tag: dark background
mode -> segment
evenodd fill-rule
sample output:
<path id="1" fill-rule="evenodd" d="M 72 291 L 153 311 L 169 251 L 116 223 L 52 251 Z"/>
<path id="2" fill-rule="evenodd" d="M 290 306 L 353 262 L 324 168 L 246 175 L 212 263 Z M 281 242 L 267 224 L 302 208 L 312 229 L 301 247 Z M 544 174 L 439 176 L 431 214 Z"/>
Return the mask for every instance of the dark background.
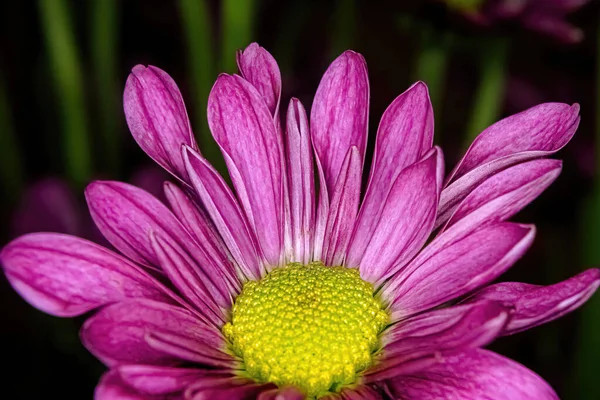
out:
<path id="1" fill-rule="evenodd" d="M 467 124 L 474 111 L 475 96 L 482 75 L 480 59 L 498 46 L 508 46 L 508 59 L 504 66 L 499 118 L 548 100 L 581 104 L 582 123 L 574 140 L 556 156 L 564 160 L 563 174 L 552 187 L 514 219 L 521 222 L 534 222 L 539 230 L 533 248 L 501 280 L 515 280 L 538 284 L 549 284 L 568 277 L 599 261 L 595 244 L 598 239 L 595 187 L 598 179 L 594 151 L 598 138 L 597 57 L 600 8 L 594 1 L 568 16 L 569 22 L 581 28 L 585 36 L 581 43 L 567 44 L 525 28 L 515 20 L 489 26 L 476 25 L 459 13 L 437 2 L 413 1 L 352 1 L 344 2 L 255 0 L 249 34 L 236 45 L 240 48 L 256 40 L 279 60 L 284 80 L 283 110 L 292 94 L 309 106 L 321 76 L 334 57 L 347 47 L 362 53 L 367 60 L 371 82 L 370 135 L 371 143 L 384 108 L 419 76 L 414 65 L 430 43 L 442 47 L 446 60 L 443 83 L 432 88 L 436 117 L 436 141 L 444 150 L 449 171 L 465 149 Z M 180 86 L 192 121 L 198 126 L 203 117 L 196 107 L 189 51 L 179 1 L 127 0 L 115 1 L 115 21 L 109 28 L 115 38 L 107 44 L 114 60 L 112 81 L 98 83 L 98 69 L 103 59 L 95 59 L 91 28 L 96 1 L 65 1 L 80 63 L 81 86 L 92 153 L 92 172 L 88 178 L 129 179 L 136 170 L 151 163 L 129 135 L 121 108 L 121 93 L 129 71 L 136 63 L 155 65 L 169 72 Z M 17 157 L 20 171 L 4 164 L 1 204 L 0 245 L 16 235 L 14 220 L 27 188 L 42 178 L 59 177 L 69 185 L 83 210 L 82 186 L 66 168 L 63 141 L 65 122 L 48 45 L 48 32 L 41 20 L 40 1 L 3 1 L 0 6 L 0 71 L 5 97 L 1 135 L 13 134 L 15 146 L 0 148 L 0 158 Z M 76 332 L 84 318 L 65 320 L 47 316 L 28 305 L 11 289 L 3 275 L 0 279 L 0 359 L 4 366 L 1 378 L 3 398 L 28 399 L 47 397 L 90 398 L 103 367 L 80 345 Z M 497 341 L 490 347 L 541 374 L 564 399 L 598 399 L 594 370 L 600 367 L 600 315 L 598 300 L 561 320 Z M 214 80 L 218 71 L 231 68 L 235 54 L 222 54 L 223 28 L 220 2 L 210 1 L 208 15 L 211 23 L 209 41 L 215 51 L 206 64 Z M 117 163 L 110 165 L 111 154 L 101 138 L 107 128 L 114 132 L 114 144 L 119 150 Z M 109 84 L 109 110 L 101 111 L 101 89 L 106 93 Z"/>

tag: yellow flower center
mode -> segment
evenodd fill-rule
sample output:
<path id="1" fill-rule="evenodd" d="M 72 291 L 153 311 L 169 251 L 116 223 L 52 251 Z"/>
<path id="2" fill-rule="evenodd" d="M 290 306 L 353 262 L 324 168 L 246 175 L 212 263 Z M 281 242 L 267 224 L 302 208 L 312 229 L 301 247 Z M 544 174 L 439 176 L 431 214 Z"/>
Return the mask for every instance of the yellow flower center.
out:
<path id="1" fill-rule="evenodd" d="M 360 278 L 358 270 L 341 267 L 328 267 L 316 262 L 306 265 L 292 263 L 272 271 L 260 281 L 250 281 L 245 284 L 232 309 L 232 320 L 223 327 L 223 332 L 230 342 L 233 352 L 243 359 L 247 376 L 259 382 L 271 382 L 279 386 L 292 385 L 304 391 L 309 398 L 317 398 L 330 392 L 338 392 L 342 386 L 354 383 L 359 373 L 371 365 L 373 355 L 379 348 L 379 334 L 388 323 L 389 317 L 378 300 L 374 298 L 372 285 Z"/>

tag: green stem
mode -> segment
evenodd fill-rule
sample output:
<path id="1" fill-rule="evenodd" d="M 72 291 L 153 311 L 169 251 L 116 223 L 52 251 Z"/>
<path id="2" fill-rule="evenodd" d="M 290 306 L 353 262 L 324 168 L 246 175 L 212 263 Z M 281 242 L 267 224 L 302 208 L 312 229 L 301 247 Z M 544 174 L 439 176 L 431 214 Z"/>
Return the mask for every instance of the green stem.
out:
<path id="1" fill-rule="evenodd" d="M 508 58 L 509 48 L 506 38 L 497 40 L 492 40 L 481 53 L 480 76 L 479 84 L 474 98 L 474 102 L 471 115 L 467 127 L 467 141 L 469 143 L 483 130 L 496 121 L 499 115 L 504 97 L 505 78 Z"/>
<path id="2" fill-rule="evenodd" d="M 0 173 L 0 177 L 3 187 L 4 197 L 12 201 L 16 201 L 20 194 L 23 182 L 23 175 L 20 154 L 14 132 L 9 103 L 2 78 L 0 78 Z"/>
<path id="3" fill-rule="evenodd" d="M 232 73 L 236 71 L 236 67 L 235 52 L 239 49 L 243 48 L 249 44 L 253 39 L 253 25 L 255 14 L 255 0 L 222 0 L 222 42 L 220 58 L 220 66 L 223 71 Z"/>
<path id="4" fill-rule="evenodd" d="M 118 176 L 120 164 L 120 136 L 118 120 L 115 107 L 118 91 L 116 67 L 117 44 L 118 9 L 116 0 L 94 0 L 91 4 L 91 52 L 96 84 L 95 92 L 98 102 L 98 124 L 102 139 L 102 151 L 105 168 L 113 175 Z"/>
<path id="5" fill-rule="evenodd" d="M 436 126 L 441 126 L 442 98 L 443 98 L 450 47 L 445 40 L 440 40 L 433 32 L 424 32 L 422 36 L 421 45 L 416 55 L 414 77 L 415 81 L 421 80 L 427 84 L 434 112 L 436 122 Z M 439 143 L 441 131 L 438 129 L 436 133 L 436 142 Z"/>
<path id="6" fill-rule="evenodd" d="M 43 31 L 50 60 L 51 73 L 54 79 L 63 121 L 64 139 L 63 141 L 67 172 L 71 180 L 78 185 L 84 185 L 91 177 L 91 156 L 83 87 L 83 79 L 81 65 L 77 51 L 74 34 L 69 17 L 68 3 L 63 0 L 39 0 L 38 4 Z"/>
<path id="7" fill-rule="evenodd" d="M 194 89 L 195 119 L 194 130 L 202 152 L 205 157 L 213 163 L 219 163 L 222 159 L 219 149 L 211 135 L 208 127 L 206 114 L 208 97 L 215 77 L 214 65 L 215 58 L 210 39 L 212 32 L 208 7 L 205 0 L 179 0 L 179 7 L 188 49 L 188 65 Z"/>

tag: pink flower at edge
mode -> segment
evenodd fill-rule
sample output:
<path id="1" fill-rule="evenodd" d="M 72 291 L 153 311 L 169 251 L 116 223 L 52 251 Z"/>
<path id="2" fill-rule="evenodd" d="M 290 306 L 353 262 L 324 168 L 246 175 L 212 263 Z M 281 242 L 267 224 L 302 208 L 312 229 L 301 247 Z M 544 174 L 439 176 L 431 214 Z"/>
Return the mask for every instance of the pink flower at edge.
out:
<path id="1" fill-rule="evenodd" d="M 223 74 L 218 78 L 209 97 L 208 114 L 210 128 L 225 157 L 235 192 L 197 150 L 179 89 L 165 72 L 155 67 L 135 66 L 126 84 L 124 99 L 126 116 L 134 138 L 147 153 L 179 181 L 164 186 L 168 207 L 143 190 L 121 182 L 97 181 L 87 186 L 86 196 L 93 219 L 101 232 L 122 255 L 73 236 L 48 233 L 25 234 L 5 246 L 0 256 L 8 281 L 32 305 L 55 316 L 68 317 L 99 309 L 82 327 L 81 337 L 86 347 L 110 368 L 96 388 L 96 399 L 304 399 L 298 388 L 254 381 L 242 373 L 245 361 L 230 351 L 222 330 L 234 301 L 246 281 L 257 280 L 292 261 L 304 264 L 315 261 L 358 269 L 363 280 L 372 284 L 390 316 L 392 325 L 380 335 L 382 350 L 375 354 L 372 365 L 360 373 L 355 383 L 322 396 L 329 399 L 435 399 L 440 398 L 557 399 L 553 389 L 536 374 L 513 361 L 482 348 L 497 337 L 522 331 L 559 317 L 583 304 L 600 285 L 600 271 L 592 268 L 565 281 L 546 287 L 514 282 L 488 285 L 521 258 L 534 239 L 535 227 L 507 221 L 540 194 L 560 175 L 561 161 L 547 158 L 569 143 L 579 124 L 579 106 L 547 102 L 495 123 L 480 134 L 454 169 L 445 175 L 442 149 L 433 146 L 433 114 L 426 85 L 419 81 L 393 101 L 381 118 L 366 193 L 360 194 L 367 139 L 369 88 L 366 63 L 361 55 L 347 50 L 330 65 L 317 90 L 309 118 L 298 99 L 290 101 L 284 125 L 279 122 L 281 79 L 275 59 L 264 49 L 253 43 L 237 56 L 242 76 Z M 457 299 L 458 305 L 439 307 Z M 313 182 L 315 164 L 319 185 Z"/>

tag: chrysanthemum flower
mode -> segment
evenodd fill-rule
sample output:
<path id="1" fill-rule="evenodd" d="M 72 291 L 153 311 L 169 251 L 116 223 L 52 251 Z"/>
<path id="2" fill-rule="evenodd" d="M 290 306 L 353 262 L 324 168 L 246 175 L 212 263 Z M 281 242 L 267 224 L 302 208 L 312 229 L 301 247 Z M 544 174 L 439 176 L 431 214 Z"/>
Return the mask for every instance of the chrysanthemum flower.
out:
<path id="1" fill-rule="evenodd" d="M 525 330 L 569 312 L 587 300 L 600 284 L 600 272 L 594 268 L 548 288 L 515 282 L 485 286 L 505 271 L 526 251 L 534 237 L 534 226 L 506 221 L 536 197 L 560 174 L 561 161 L 544 159 L 566 145 L 579 122 L 578 105 L 543 104 L 494 124 L 479 136 L 456 167 L 445 178 L 442 151 L 433 145 L 433 114 L 425 84 L 418 82 L 394 100 L 381 118 L 366 189 L 361 191 L 367 141 L 369 85 L 365 60 L 353 51 L 344 52 L 327 70 L 316 93 L 309 119 L 298 99 L 291 99 L 284 125 L 279 120 L 281 77 L 274 58 L 254 43 L 237 55 L 241 75 L 220 75 L 209 97 L 208 118 L 213 135 L 223 152 L 235 192 L 202 156 L 194 140 L 180 92 L 169 75 L 155 67 L 136 66 L 127 82 L 123 101 L 129 126 L 140 147 L 178 179 L 178 184 L 165 183 L 166 205 L 139 188 L 119 182 L 94 182 L 85 190 L 89 207 L 99 229 L 121 255 L 76 237 L 49 233 L 30 234 L 16 239 L 2 250 L 1 259 L 10 284 L 31 304 L 48 313 L 66 318 L 100 308 L 83 326 L 81 336 L 86 347 L 110 368 L 96 389 L 96 399 L 376 399 L 556 399 L 554 391 L 540 377 L 515 362 L 481 348 L 497 337 Z"/>

